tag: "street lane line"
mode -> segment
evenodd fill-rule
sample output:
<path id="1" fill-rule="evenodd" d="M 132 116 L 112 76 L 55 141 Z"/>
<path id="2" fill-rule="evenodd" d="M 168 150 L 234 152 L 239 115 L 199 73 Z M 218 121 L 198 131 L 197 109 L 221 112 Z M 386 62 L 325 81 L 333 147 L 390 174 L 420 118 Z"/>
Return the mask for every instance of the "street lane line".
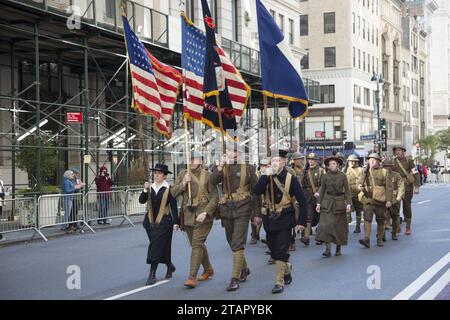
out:
<path id="1" fill-rule="evenodd" d="M 116 300 L 121 298 L 127 296 L 155 287 L 168 282 L 171 280 L 163 280 L 158 282 L 153 285 L 148 286 L 144 286 L 130 291 L 117 295 L 104 299 L 105 300 Z"/>
<path id="2" fill-rule="evenodd" d="M 417 204 L 421 204 L 426 203 L 432 201 L 430 200 L 425 200 L 423 201 L 417 202 Z"/>
<path id="3" fill-rule="evenodd" d="M 407 287 L 393 298 L 392 300 L 407 300 L 413 296 L 417 292 L 429 281 L 443 268 L 450 262 L 450 251 L 448 253 L 428 269 L 413 282 Z"/>
<path id="4" fill-rule="evenodd" d="M 445 288 L 448 283 L 450 283 L 450 269 L 448 269 L 445 274 L 441 277 L 423 294 L 417 299 L 419 300 L 432 300 Z"/>

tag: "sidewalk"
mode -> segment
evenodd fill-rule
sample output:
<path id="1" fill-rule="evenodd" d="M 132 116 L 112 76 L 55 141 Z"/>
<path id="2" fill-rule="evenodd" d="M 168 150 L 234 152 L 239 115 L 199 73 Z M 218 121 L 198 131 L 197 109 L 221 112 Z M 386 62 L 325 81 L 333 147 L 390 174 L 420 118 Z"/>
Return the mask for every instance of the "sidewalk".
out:
<path id="1" fill-rule="evenodd" d="M 6 233 L 3 233 L 3 239 L 0 243 L 0 249 L 5 246 L 14 244 L 25 243 L 30 242 L 31 238 L 35 232 L 34 230 L 26 230 L 22 231 Z M 52 241 L 51 239 L 63 236 L 79 235 L 81 232 L 72 233 L 68 233 L 61 230 L 61 225 L 55 226 L 41 229 L 41 232 L 47 237 L 48 241 Z M 122 218 L 116 218 L 109 221 L 110 225 L 102 225 L 97 224 L 97 221 L 92 221 L 91 228 L 95 231 L 107 229 L 120 227 L 123 221 L 122 227 L 132 227 L 130 223 L 125 220 L 124 223 Z M 141 225 L 143 221 L 144 215 L 132 215 L 134 216 L 128 217 L 137 227 Z M 37 233 L 32 241 L 44 241 Z M 92 233 L 86 226 L 83 229 L 83 233 Z"/>

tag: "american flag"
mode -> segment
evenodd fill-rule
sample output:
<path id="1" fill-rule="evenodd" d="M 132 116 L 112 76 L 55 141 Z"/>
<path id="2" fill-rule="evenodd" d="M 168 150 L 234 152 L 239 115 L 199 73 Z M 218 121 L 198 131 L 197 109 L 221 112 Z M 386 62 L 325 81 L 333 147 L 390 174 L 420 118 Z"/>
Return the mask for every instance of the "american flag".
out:
<path id="1" fill-rule="evenodd" d="M 182 81 L 182 76 L 180 72 L 175 69 L 160 62 L 147 51 L 145 47 L 131 29 L 126 17 L 122 16 L 127 49 L 128 53 L 133 91 L 133 95 L 134 107 L 144 114 L 153 116 L 155 119 L 155 126 L 156 130 L 167 137 L 170 137 L 171 133 L 170 125 L 173 115 L 174 106 L 176 102 L 178 91 Z"/>
<path id="2" fill-rule="evenodd" d="M 203 112 L 204 108 L 203 89 L 204 71 L 206 44 L 206 37 L 204 32 L 198 28 L 183 14 L 181 18 L 182 22 L 182 67 L 184 70 L 184 82 L 183 87 L 184 107 L 183 105 L 184 114 L 190 119 L 204 122 Z M 224 51 L 218 45 L 218 51 L 232 104 L 237 123 L 239 123 L 248 100 L 251 90 Z"/>

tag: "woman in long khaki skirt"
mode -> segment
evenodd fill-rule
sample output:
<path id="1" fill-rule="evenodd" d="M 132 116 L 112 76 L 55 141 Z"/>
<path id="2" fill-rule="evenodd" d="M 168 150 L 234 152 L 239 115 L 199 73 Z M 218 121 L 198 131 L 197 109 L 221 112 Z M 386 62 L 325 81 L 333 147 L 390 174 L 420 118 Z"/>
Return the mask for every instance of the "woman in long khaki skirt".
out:
<path id="1" fill-rule="evenodd" d="M 347 178 L 345 174 L 338 169 L 342 164 L 342 159 L 333 156 L 325 160 L 325 164 L 330 170 L 322 177 L 316 209 L 317 213 L 321 215 L 317 233 L 316 240 L 326 242 L 326 249 L 322 256 L 331 257 L 331 243 L 336 243 L 336 256 L 341 256 L 341 245 L 347 245 L 348 237 L 348 230 L 347 213 L 351 212 L 352 197 Z"/>

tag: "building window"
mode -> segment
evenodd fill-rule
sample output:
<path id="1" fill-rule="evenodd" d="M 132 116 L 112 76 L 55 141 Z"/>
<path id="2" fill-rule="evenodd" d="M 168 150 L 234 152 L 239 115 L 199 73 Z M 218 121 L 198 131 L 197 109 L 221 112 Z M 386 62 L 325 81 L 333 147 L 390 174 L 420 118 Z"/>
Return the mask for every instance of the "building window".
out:
<path id="1" fill-rule="evenodd" d="M 109 19 L 114 19 L 115 11 L 115 1 L 113 0 L 106 0 L 105 5 L 105 13 L 106 17 L 111 18 Z"/>
<path id="2" fill-rule="evenodd" d="M 389 102 L 389 91 L 387 87 L 385 90 L 384 88 L 383 101 L 383 110 L 388 110 L 390 109 Z"/>
<path id="3" fill-rule="evenodd" d="M 361 52 L 359 48 L 358 51 L 358 69 L 361 69 Z"/>
<path id="4" fill-rule="evenodd" d="M 374 13 L 374 0 L 372 0 L 372 13 Z"/>
<path id="5" fill-rule="evenodd" d="M 369 106 L 370 106 L 370 89 L 366 88 L 364 88 L 364 105 Z"/>
<path id="6" fill-rule="evenodd" d="M 335 33 L 335 14 L 334 12 L 330 12 L 328 13 L 324 13 L 324 33 Z"/>
<path id="7" fill-rule="evenodd" d="M 196 1 L 194 0 L 187 0 L 186 3 L 186 9 L 188 18 L 195 23 L 195 11 L 196 7 L 195 5 Z M 116 2 L 114 1 L 107 1 L 110 2 Z"/>
<path id="8" fill-rule="evenodd" d="M 372 44 L 376 44 L 374 42 L 374 32 L 375 34 L 374 30 L 374 26 L 372 26 Z"/>
<path id="9" fill-rule="evenodd" d="M 300 35 L 303 36 L 307 36 L 308 34 L 308 15 L 301 15 L 300 18 Z"/>
<path id="10" fill-rule="evenodd" d="M 360 87 L 356 85 L 354 85 L 354 103 L 359 104 L 361 104 L 361 87 Z"/>
<path id="11" fill-rule="evenodd" d="M 232 25 L 233 41 L 239 42 L 239 25 L 238 4 L 238 0 L 232 0 Z"/>
<path id="12" fill-rule="evenodd" d="M 376 58 L 376 73 L 379 73 L 379 60 L 380 59 Z"/>
<path id="13" fill-rule="evenodd" d="M 219 20 L 220 22 L 219 15 L 219 10 L 217 0 L 210 0 L 210 4 L 211 12 L 213 16 L 214 22 L 216 26 L 215 30 L 216 32 L 217 33 L 219 29 Z"/>
<path id="14" fill-rule="evenodd" d="M 368 22 L 367 27 L 367 39 L 370 44 L 370 26 Z"/>
<path id="15" fill-rule="evenodd" d="M 416 102 L 412 102 L 412 115 L 414 118 L 418 118 L 418 103 Z"/>
<path id="16" fill-rule="evenodd" d="M 378 34 L 378 28 L 376 28 L 376 46 L 380 45 L 379 44 L 379 40 L 377 39 L 379 39 Z"/>
<path id="17" fill-rule="evenodd" d="M 365 29 L 366 31 L 365 27 L 366 23 L 365 24 L 365 19 L 362 20 L 363 34 L 363 39 L 365 39 Z"/>
<path id="18" fill-rule="evenodd" d="M 308 52 L 302 57 L 301 62 L 301 69 L 309 69 L 309 52 Z M 309 50 L 307 49 L 306 49 L 307 51 Z"/>
<path id="19" fill-rule="evenodd" d="M 353 34 L 355 34 L 356 29 L 355 22 L 356 24 L 355 19 L 355 13 L 352 13 L 352 26 Z"/>
<path id="20" fill-rule="evenodd" d="M 360 23 L 361 21 L 360 20 L 360 16 L 358 16 L 358 35 L 359 37 L 361 33 L 359 32 L 361 31 L 360 28 L 361 27 Z"/>
<path id="21" fill-rule="evenodd" d="M 394 110 L 395 112 L 399 112 L 399 108 L 400 102 L 398 91 L 396 94 L 395 92 L 394 99 Z"/>
<path id="22" fill-rule="evenodd" d="M 320 87 L 320 103 L 334 103 L 335 101 L 335 86 L 333 85 L 323 85 L 321 86 Z"/>
<path id="23" fill-rule="evenodd" d="M 294 43 L 294 21 L 291 19 L 289 19 L 289 42 L 292 46 Z"/>
<path id="24" fill-rule="evenodd" d="M 367 72 L 371 73 L 370 72 L 370 54 L 367 55 L 367 61 L 368 63 Z"/>
<path id="25" fill-rule="evenodd" d="M 324 60 L 325 67 L 336 67 L 336 51 L 335 47 L 327 47 L 325 48 L 324 49 Z"/>
<path id="26" fill-rule="evenodd" d="M 284 15 L 280 14 L 279 15 L 279 26 L 282 33 L 284 34 L 285 27 L 284 24 Z"/>
<path id="27" fill-rule="evenodd" d="M 399 140 L 403 139 L 402 138 L 402 127 L 401 123 L 395 123 L 395 138 Z"/>
<path id="28" fill-rule="evenodd" d="M 353 47 L 353 67 L 356 67 L 356 49 L 357 48 Z"/>
<path id="29" fill-rule="evenodd" d="M 366 54 L 367 53 L 363 52 L 363 71 L 366 71 Z"/>
<path id="30" fill-rule="evenodd" d="M 276 14 L 274 10 L 270 9 L 270 13 L 275 21 L 276 18 Z"/>

